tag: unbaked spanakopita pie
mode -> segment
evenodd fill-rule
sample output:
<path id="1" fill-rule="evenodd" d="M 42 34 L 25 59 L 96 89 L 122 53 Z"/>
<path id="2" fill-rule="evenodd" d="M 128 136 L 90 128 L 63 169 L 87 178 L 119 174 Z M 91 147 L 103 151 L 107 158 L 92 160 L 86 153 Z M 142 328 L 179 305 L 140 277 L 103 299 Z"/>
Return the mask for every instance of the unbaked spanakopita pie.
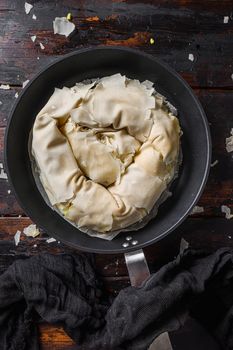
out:
<path id="1" fill-rule="evenodd" d="M 71 221 L 82 230 L 90 229 L 100 233 L 108 233 L 126 228 L 135 223 L 139 222 L 150 213 L 153 207 L 172 181 L 179 161 L 180 143 L 181 132 L 178 120 L 169 108 L 163 97 L 155 92 L 153 84 L 147 81 L 141 83 L 137 80 L 133 80 L 119 74 L 102 78 L 89 84 L 79 83 L 71 88 L 56 89 L 45 106 L 36 117 L 32 132 L 32 154 L 36 162 L 39 172 L 40 180 L 52 206 L 57 208 L 67 220 Z"/>

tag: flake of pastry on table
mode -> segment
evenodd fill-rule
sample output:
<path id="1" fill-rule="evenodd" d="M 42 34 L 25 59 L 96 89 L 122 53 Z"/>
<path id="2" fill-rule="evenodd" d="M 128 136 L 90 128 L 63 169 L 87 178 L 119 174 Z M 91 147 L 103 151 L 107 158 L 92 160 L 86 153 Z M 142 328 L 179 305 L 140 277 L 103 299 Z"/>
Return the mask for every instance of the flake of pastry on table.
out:
<path id="1" fill-rule="evenodd" d="M 131 80 L 120 74 L 116 74 L 90 83 L 79 83 L 71 88 L 56 89 L 47 103 L 37 116 L 33 127 L 32 150 L 38 169 L 41 182 L 52 206 L 56 207 L 64 216 L 68 220 L 74 223 L 83 231 L 104 238 L 112 238 L 123 229 L 128 228 L 138 222 L 143 222 L 144 217 L 150 214 L 150 218 L 156 214 L 158 202 L 167 189 L 177 172 L 180 148 L 180 137 L 181 133 L 178 120 L 172 112 L 174 110 L 164 98 L 156 92 L 151 82 L 146 81 L 141 83 L 137 80 Z M 143 185 L 143 191 L 136 190 Z M 63 169 L 62 175 L 57 169 Z"/>

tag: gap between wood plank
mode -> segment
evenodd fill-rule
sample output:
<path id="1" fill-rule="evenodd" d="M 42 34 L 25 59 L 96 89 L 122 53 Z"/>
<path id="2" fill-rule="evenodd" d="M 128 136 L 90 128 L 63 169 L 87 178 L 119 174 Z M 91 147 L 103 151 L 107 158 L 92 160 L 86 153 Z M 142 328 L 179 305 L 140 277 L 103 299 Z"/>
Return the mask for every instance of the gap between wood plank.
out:
<path id="1" fill-rule="evenodd" d="M 194 91 L 196 90 L 201 91 L 199 90 L 209 91 L 207 90 L 211 91 L 220 92 L 233 91 L 233 86 L 225 86 L 227 87 L 221 86 L 201 86 L 189 85 Z M 1 84 L 5 85 L 9 85 L 10 87 L 10 89 L 21 88 L 23 87 L 22 84 L 11 84 L 7 82 L 1 82 L 0 80 L 0 86 Z"/>

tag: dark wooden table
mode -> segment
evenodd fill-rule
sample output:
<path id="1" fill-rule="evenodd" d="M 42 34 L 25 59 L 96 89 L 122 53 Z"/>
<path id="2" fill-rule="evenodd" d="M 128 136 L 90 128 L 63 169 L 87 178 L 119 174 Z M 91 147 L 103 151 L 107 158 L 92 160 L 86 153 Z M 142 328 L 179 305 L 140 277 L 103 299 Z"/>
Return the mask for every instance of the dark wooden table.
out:
<path id="1" fill-rule="evenodd" d="M 218 164 L 212 168 L 206 188 L 198 204 L 204 207 L 204 213 L 191 216 L 169 237 L 158 243 L 145 249 L 151 271 L 155 271 L 178 253 L 180 238 L 184 237 L 194 248 L 206 248 L 213 250 L 225 246 L 233 247 L 233 220 L 227 220 L 221 212 L 220 205 L 225 204 L 233 209 L 233 155 L 225 151 L 225 138 L 229 136 L 233 121 L 233 0 L 194 0 L 163 0 L 157 1 L 140 0 L 89 1 L 81 0 L 27 0 L 35 6 L 28 16 L 24 11 L 24 0 L 0 0 L 0 84 L 10 84 L 10 90 L 0 90 L 0 162 L 3 162 L 3 151 L 4 132 L 9 114 L 15 99 L 15 93 L 20 92 L 24 81 L 31 78 L 44 66 L 59 56 L 77 49 L 94 45 L 119 45 L 137 48 L 162 59 L 176 69 L 191 86 L 203 105 L 209 121 L 213 143 L 213 161 L 218 160 Z M 56 254 L 71 250 L 64 245 L 56 242 L 50 244 L 46 243 L 47 236 L 45 232 L 35 239 L 26 238 L 23 234 L 19 246 L 15 246 L 13 237 L 17 230 L 21 230 L 32 222 L 19 206 L 12 194 L 7 180 L 0 179 L 0 272 L 4 271 L 11 263 L 17 259 L 34 255 L 46 251 Z M 119 290 L 129 284 L 125 263 L 122 255 L 96 255 L 96 268 L 109 293 L 117 294 Z M 65 335 L 62 329 L 43 324 L 40 328 L 40 337 L 43 350 L 54 349 L 77 349 L 70 338 Z M 78 30 L 76 34 L 69 38 L 53 34 L 52 22 L 55 17 L 66 16 L 67 12 L 72 12 L 73 20 Z M 33 35 L 38 36 L 34 44 L 29 37 Z M 224 23 L 224 16 L 229 17 L 228 23 Z M 189 54 L 193 54 L 194 61 L 189 60 Z M 43 43 L 45 49 L 41 50 L 39 42 Z M 154 44 L 150 45 L 150 38 L 154 38 Z M 37 20 L 32 19 L 33 13 L 37 16 Z"/>

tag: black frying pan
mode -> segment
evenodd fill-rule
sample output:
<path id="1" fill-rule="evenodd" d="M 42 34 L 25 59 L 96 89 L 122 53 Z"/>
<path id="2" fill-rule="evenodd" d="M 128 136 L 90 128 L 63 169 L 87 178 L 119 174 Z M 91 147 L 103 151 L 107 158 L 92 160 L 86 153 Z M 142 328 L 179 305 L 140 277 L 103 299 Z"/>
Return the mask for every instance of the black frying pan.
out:
<path id="1" fill-rule="evenodd" d="M 211 143 L 208 125 L 203 109 L 190 88 L 179 75 L 168 66 L 153 57 L 135 50 L 111 47 L 103 48 L 96 48 L 80 50 L 67 55 L 56 61 L 44 69 L 30 81 L 16 102 L 10 117 L 5 138 L 5 159 L 9 179 L 19 203 L 24 210 L 39 227 L 43 228 L 46 232 L 64 243 L 85 251 L 103 253 L 119 253 L 136 249 L 131 245 L 127 248 L 123 248 L 122 244 L 129 233 L 121 233 L 114 239 L 110 241 L 90 237 L 80 231 L 47 206 L 35 183 L 32 173 L 28 150 L 28 137 L 35 118 L 37 114 L 47 101 L 53 92 L 55 87 L 71 86 L 80 81 L 90 78 L 102 77 L 120 72 L 130 78 L 135 78 L 141 81 L 147 79 L 155 83 L 155 88 L 166 97 L 178 110 L 180 123 L 183 131 L 182 142 L 183 160 L 178 179 L 174 181 L 171 189 L 173 194 L 159 209 L 158 215 L 143 228 L 129 234 L 138 241 L 137 248 L 142 248 L 157 241 L 173 231 L 185 218 L 198 200 L 203 190 L 209 172 L 211 153 Z M 143 187 L 137 190 L 143 191 Z"/>

